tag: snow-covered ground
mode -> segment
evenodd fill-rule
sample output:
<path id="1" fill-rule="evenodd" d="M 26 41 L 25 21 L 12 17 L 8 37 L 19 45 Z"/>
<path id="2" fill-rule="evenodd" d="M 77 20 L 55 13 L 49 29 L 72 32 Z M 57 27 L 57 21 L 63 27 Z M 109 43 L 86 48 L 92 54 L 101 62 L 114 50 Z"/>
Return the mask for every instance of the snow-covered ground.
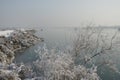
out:
<path id="1" fill-rule="evenodd" d="M 0 36 L 8 37 L 15 31 L 13 30 L 6 30 L 4 31 L 0 31 Z"/>

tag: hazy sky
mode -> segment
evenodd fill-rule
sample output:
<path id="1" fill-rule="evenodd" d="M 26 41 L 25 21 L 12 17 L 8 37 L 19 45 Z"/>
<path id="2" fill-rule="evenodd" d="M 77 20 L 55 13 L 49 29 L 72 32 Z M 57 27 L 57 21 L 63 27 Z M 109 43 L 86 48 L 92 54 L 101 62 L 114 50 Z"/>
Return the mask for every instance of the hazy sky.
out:
<path id="1" fill-rule="evenodd" d="M 81 24 L 85 24 L 91 22 L 97 25 L 120 25 L 120 0 L 0 0 L 0 25 L 32 25 L 49 26 L 80 26 Z"/>

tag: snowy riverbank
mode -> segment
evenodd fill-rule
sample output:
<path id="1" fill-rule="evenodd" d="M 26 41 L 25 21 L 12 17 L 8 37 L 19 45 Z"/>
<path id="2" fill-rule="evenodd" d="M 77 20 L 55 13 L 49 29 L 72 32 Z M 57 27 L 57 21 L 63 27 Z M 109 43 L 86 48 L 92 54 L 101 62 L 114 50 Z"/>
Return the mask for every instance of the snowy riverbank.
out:
<path id="1" fill-rule="evenodd" d="M 0 56 L 1 54 L 0 61 L 2 63 L 6 63 L 8 64 L 12 63 L 12 62 L 14 58 L 15 53 L 16 53 L 35 44 L 36 43 L 41 40 L 42 42 L 42 39 L 37 37 L 38 36 L 33 35 L 35 34 L 35 31 L 33 30 L 25 30 L 21 29 L 23 30 L 10 30 L 0 31 Z"/>
<path id="2" fill-rule="evenodd" d="M 23 73 L 21 72 L 30 71 L 25 69 L 28 69 L 22 64 L 18 65 L 18 64 L 13 63 L 14 58 L 16 53 L 33 45 L 39 41 L 43 41 L 43 39 L 36 36 L 35 35 L 35 30 L 26 30 L 23 29 L 19 30 L 8 30 L 0 31 L 0 80 L 2 79 L 3 80 L 21 80 L 23 76 Z"/>

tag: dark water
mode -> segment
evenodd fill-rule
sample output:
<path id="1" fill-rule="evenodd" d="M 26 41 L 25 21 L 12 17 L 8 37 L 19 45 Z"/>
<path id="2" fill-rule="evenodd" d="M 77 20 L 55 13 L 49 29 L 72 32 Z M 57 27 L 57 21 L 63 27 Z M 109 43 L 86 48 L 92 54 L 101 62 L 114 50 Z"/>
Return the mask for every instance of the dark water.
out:
<path id="1" fill-rule="evenodd" d="M 75 32 L 74 28 L 38 28 L 36 29 L 37 31 L 36 35 L 40 37 L 44 38 L 45 41 L 43 42 L 41 42 L 37 44 L 36 45 L 29 48 L 30 49 L 24 50 L 26 51 L 22 53 L 17 55 L 15 61 L 18 63 L 22 62 L 26 63 L 30 63 L 36 60 L 38 56 L 35 52 L 35 49 L 40 46 L 43 46 L 45 43 L 48 49 L 57 48 L 61 50 L 64 50 L 65 48 L 70 46 L 71 44 L 72 46 L 72 41 L 74 40 L 74 36 Z M 107 67 L 105 66 L 101 66 L 103 67 L 98 68 L 98 73 L 102 79 L 103 80 L 120 80 L 120 74 L 117 73 L 111 70 Z M 113 53 L 115 54 L 109 54 L 111 55 L 110 58 L 113 59 L 113 60 L 116 64 L 118 69 L 120 69 L 120 50 L 119 46 L 116 46 L 116 52 Z M 113 34 L 115 30 L 113 29 L 105 29 L 105 31 L 104 32 L 110 35 L 112 35 Z"/>

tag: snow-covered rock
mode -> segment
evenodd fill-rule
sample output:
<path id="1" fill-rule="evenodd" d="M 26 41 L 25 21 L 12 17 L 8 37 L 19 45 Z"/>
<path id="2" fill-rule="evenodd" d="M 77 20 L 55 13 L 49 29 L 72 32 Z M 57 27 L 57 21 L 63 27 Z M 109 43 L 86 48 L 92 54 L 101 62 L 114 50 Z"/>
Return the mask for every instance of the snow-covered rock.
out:
<path id="1" fill-rule="evenodd" d="M 41 39 L 39 38 L 36 36 L 35 36 L 33 32 L 35 30 L 27 30 L 21 29 L 23 30 L 8 30 L 0 31 L 0 62 L 9 64 L 12 63 L 12 62 L 14 58 L 14 54 L 20 51 L 33 45 Z"/>

